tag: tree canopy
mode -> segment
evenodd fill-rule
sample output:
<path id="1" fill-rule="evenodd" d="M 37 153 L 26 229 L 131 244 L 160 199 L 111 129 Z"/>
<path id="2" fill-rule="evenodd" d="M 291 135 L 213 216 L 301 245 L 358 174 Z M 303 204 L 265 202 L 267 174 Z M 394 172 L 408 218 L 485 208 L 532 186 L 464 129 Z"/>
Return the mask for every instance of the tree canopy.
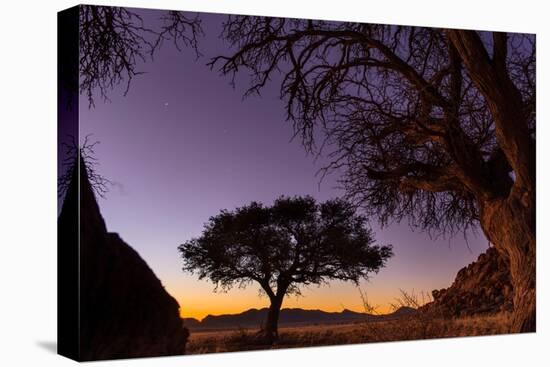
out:
<path id="1" fill-rule="evenodd" d="M 323 148 L 332 161 L 326 171 L 337 169 L 345 173 L 341 181 L 350 199 L 360 204 L 369 214 L 378 216 L 383 223 L 408 217 L 414 226 L 444 232 L 453 232 L 479 222 L 479 198 L 507 196 L 513 184 L 512 170 L 517 177 L 532 183 L 534 172 L 534 144 L 535 118 L 535 40 L 533 35 L 449 30 L 432 28 L 248 16 L 228 16 L 223 35 L 236 52 L 214 58 L 210 64 L 225 74 L 233 75 L 246 70 L 251 76 L 248 94 L 257 93 L 278 74 L 282 74 L 281 97 L 285 100 L 288 118 L 293 122 L 296 133 L 310 151 Z M 499 89 L 509 97 L 508 113 L 516 117 L 516 126 L 505 127 L 495 117 L 497 107 L 491 103 Z M 315 128 L 325 134 L 314 134 Z"/>
<path id="2" fill-rule="evenodd" d="M 300 285 L 316 284 L 335 279 L 357 282 L 362 278 L 367 279 L 369 273 L 378 271 L 392 254 L 390 246 L 376 246 L 372 232 L 367 226 L 366 218 L 355 213 L 353 206 L 342 200 L 337 199 L 318 204 L 312 197 L 281 197 L 269 208 L 257 201 L 233 211 L 223 210 L 216 216 L 211 217 L 200 237 L 191 239 L 178 247 L 184 261 L 184 270 L 197 273 L 201 279 L 206 277 L 223 289 L 228 290 L 237 282 L 241 287 L 253 281 L 259 283 L 268 296 L 274 296 L 282 285 L 286 294 L 300 294 Z"/>

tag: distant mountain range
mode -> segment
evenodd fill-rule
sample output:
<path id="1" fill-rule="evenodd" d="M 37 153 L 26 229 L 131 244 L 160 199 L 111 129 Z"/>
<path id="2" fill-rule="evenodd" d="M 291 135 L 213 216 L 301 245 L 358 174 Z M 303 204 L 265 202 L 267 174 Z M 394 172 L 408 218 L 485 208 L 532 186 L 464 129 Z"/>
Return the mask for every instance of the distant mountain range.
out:
<path id="1" fill-rule="evenodd" d="M 362 321 L 385 321 L 395 319 L 412 314 L 417 310 L 407 307 L 402 307 L 392 313 L 383 315 L 375 315 L 357 312 L 345 309 L 340 312 L 328 312 L 320 310 L 307 310 L 299 308 L 286 308 L 281 310 L 279 321 L 279 326 L 322 324 L 348 323 Z M 256 309 L 253 308 L 238 314 L 216 315 L 208 315 L 201 321 L 194 318 L 184 318 L 184 325 L 191 330 L 247 328 L 259 328 L 265 320 L 268 312 L 268 308 Z"/>

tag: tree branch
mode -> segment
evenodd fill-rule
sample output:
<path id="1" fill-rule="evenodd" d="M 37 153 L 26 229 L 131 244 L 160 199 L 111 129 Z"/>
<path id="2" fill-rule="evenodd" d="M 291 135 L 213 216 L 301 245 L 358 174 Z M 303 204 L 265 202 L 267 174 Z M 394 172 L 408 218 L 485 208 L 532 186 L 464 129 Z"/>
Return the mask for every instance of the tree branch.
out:
<path id="1" fill-rule="evenodd" d="M 481 39 L 475 31 L 447 30 L 447 34 L 460 55 L 472 79 L 485 98 L 494 120 L 496 129 L 496 138 L 516 174 L 516 184 L 530 192 L 534 192 L 535 182 L 535 159 L 534 142 L 530 137 L 529 130 L 521 95 L 507 73 L 503 73 L 502 66 L 502 58 L 505 54 L 503 35 L 496 35 L 495 52 L 497 69 L 491 61 Z"/>

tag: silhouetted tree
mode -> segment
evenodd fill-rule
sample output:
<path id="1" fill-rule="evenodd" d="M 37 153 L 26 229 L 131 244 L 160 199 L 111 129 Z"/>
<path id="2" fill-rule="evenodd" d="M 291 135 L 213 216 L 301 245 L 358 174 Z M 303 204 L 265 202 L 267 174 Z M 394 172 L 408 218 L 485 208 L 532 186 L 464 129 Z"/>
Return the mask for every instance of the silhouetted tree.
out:
<path id="1" fill-rule="evenodd" d="M 256 202 L 232 211 L 223 210 L 219 215 L 210 218 L 201 236 L 190 240 L 178 247 L 184 262 L 183 270 L 197 273 L 200 279 L 207 278 L 226 291 L 236 284 L 243 287 L 253 282 L 258 283 L 271 300 L 264 332 L 267 341 L 271 343 L 278 337 L 277 327 L 280 309 L 285 295 L 300 294 L 300 287 L 312 284 L 320 284 L 329 280 L 340 280 L 357 282 L 362 278 L 367 279 L 369 272 L 377 272 L 392 254 L 391 246 L 375 246 L 371 230 L 367 227 L 365 217 L 358 215 L 352 205 L 340 199 L 317 203 L 312 197 L 280 197 L 270 208 Z"/>
<path id="2" fill-rule="evenodd" d="M 80 82 L 80 93 L 85 93 L 91 106 L 94 104 L 94 92 L 99 93 L 102 98 L 107 99 L 107 91 L 123 82 L 126 82 L 126 94 L 133 78 L 142 73 L 137 68 L 137 61 L 143 61 L 152 56 L 165 41 L 171 41 L 177 49 L 181 50 L 182 46 L 190 46 L 198 56 L 197 37 L 202 34 L 201 22 L 197 15 L 179 11 L 165 11 L 157 22 L 161 24 L 150 27 L 145 24 L 137 9 L 128 8 L 86 5 L 80 5 L 80 42 L 79 46 L 80 56 L 79 68 Z"/>
<path id="3" fill-rule="evenodd" d="M 259 92 L 270 80 L 281 80 L 281 96 L 285 100 L 288 116 L 307 149 L 316 151 L 315 129 L 323 131 L 322 147 L 328 148 L 332 162 L 325 170 L 338 169 L 345 172 L 342 182 L 350 199 L 361 205 L 368 215 L 377 215 L 382 223 L 407 218 L 412 225 L 427 230 L 453 234 L 479 224 L 490 241 L 509 262 L 514 289 L 514 315 L 512 331 L 534 331 L 536 323 L 535 300 L 535 35 L 304 20 L 241 16 L 229 16 L 224 25 L 223 36 L 236 51 L 213 59 L 210 66 L 219 66 L 223 74 L 235 74 L 245 68 L 252 76 L 247 94 Z"/>

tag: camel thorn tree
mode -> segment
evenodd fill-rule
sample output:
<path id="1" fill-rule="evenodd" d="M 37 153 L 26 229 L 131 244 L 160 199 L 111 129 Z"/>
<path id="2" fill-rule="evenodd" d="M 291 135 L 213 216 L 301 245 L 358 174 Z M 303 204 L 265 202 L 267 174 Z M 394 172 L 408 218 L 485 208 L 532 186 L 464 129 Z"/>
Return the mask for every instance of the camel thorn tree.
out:
<path id="1" fill-rule="evenodd" d="M 184 262 L 183 270 L 197 273 L 199 277 L 209 279 L 223 290 L 228 290 L 234 285 L 244 286 L 256 282 L 271 301 L 263 331 L 266 341 L 271 344 L 277 340 L 279 315 L 285 295 L 300 294 L 300 288 L 312 284 L 318 285 L 331 280 L 351 281 L 357 283 L 361 279 L 367 279 L 370 273 L 378 271 L 392 254 L 391 246 L 375 245 L 372 232 L 366 225 L 366 218 L 357 214 L 351 203 L 338 199 L 317 203 L 312 197 L 280 197 L 270 208 L 256 202 L 232 211 L 223 210 L 218 216 L 211 217 L 200 237 L 191 239 L 178 247 Z"/>

